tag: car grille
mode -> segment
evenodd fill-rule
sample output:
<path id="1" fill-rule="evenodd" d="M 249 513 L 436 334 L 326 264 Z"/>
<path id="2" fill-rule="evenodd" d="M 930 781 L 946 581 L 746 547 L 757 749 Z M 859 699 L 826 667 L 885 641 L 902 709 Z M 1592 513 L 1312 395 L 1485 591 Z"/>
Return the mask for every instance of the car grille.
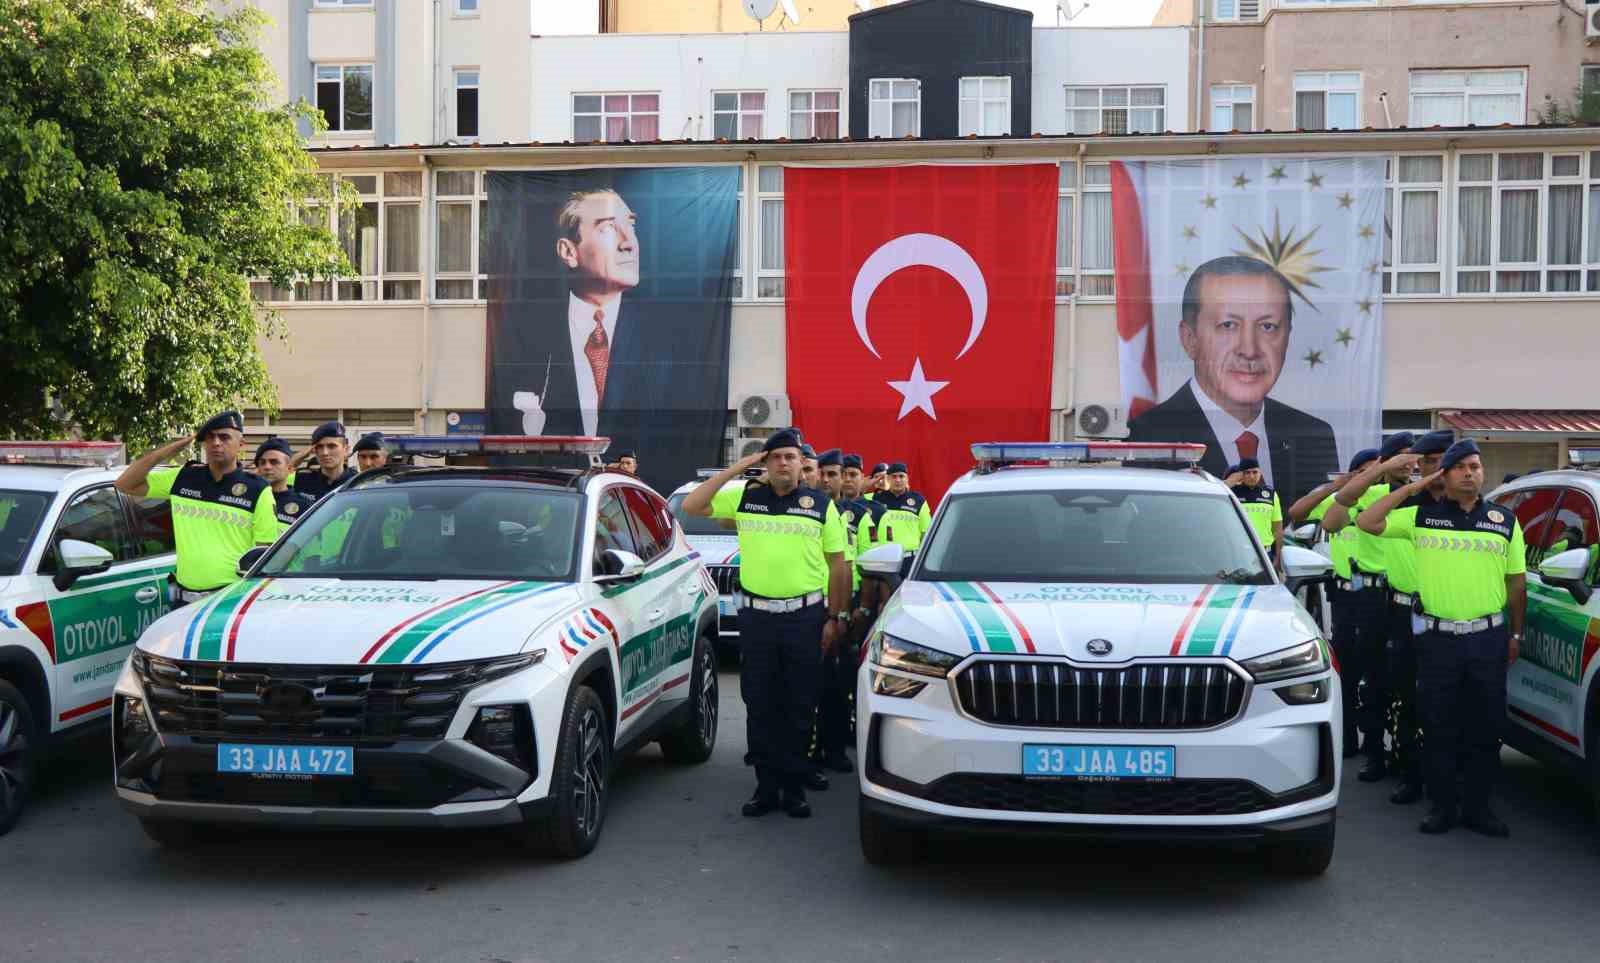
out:
<path id="1" fill-rule="evenodd" d="M 718 566 L 708 566 L 707 570 L 714 580 L 720 595 L 731 595 L 740 591 L 739 582 L 739 568 L 735 566 Z"/>
<path id="2" fill-rule="evenodd" d="M 1269 793 L 1249 781 L 1228 779 L 1176 779 L 1160 782 L 1085 782 L 1026 778 L 1015 775 L 960 773 L 942 777 L 917 794 L 933 802 L 951 806 L 992 811 L 1147 816 L 1212 816 L 1246 814 L 1265 810 L 1282 804 Z"/>
<path id="3" fill-rule="evenodd" d="M 462 664 L 392 667 L 335 667 L 168 662 L 136 656 L 134 662 L 159 728 L 164 733 L 204 737 L 247 736 L 284 737 L 299 740 L 342 742 L 442 738 L 468 687 L 479 680 Z M 302 700 L 300 705 L 272 705 L 271 692 L 295 686 L 307 693 L 291 692 Z"/>
<path id="4" fill-rule="evenodd" d="M 986 723 L 1042 728 L 1144 730 L 1204 729 L 1221 725 L 1237 717 L 1243 707 L 1247 684 L 1236 672 L 1217 662 L 1170 662 L 1135 664 L 1116 668 L 1082 668 L 1058 661 L 979 660 L 962 669 L 954 681 L 961 707 L 969 716 Z"/>

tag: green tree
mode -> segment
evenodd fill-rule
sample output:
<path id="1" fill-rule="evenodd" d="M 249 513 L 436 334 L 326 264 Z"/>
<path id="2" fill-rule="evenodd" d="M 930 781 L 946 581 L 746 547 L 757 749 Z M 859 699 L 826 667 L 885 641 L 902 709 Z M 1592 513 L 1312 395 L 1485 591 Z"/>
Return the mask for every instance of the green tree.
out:
<path id="1" fill-rule="evenodd" d="M 1568 98 L 1557 98 L 1546 95 L 1542 105 L 1536 112 L 1538 122 L 1551 125 L 1568 125 L 1584 123 L 1600 123 L 1600 83 L 1592 81 L 1575 86 Z"/>
<path id="2" fill-rule="evenodd" d="M 295 205 L 331 191 L 304 148 L 301 122 L 320 123 L 308 106 L 275 107 L 272 71 L 254 42 L 263 21 L 252 8 L 218 12 L 203 0 L 0 0 L 0 346 L 0 435 L 47 436 L 65 430 L 59 413 L 88 437 L 120 437 L 139 450 L 229 404 L 275 409 L 276 395 L 258 350 L 258 338 L 275 333 L 277 319 L 259 315 L 245 279 L 254 276 L 290 284 L 295 277 L 347 273 L 348 265 L 330 232 L 301 225 Z"/>

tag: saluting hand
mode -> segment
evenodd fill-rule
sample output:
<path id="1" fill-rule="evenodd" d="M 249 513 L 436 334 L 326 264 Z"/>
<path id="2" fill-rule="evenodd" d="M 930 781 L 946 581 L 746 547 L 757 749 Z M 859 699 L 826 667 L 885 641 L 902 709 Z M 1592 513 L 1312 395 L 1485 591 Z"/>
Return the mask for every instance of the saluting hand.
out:
<path id="1" fill-rule="evenodd" d="M 1420 461 L 1422 456 L 1414 453 L 1403 452 L 1388 459 L 1382 465 L 1380 469 L 1384 472 L 1396 471 L 1402 468 L 1408 470 L 1417 465 Z"/>
<path id="2" fill-rule="evenodd" d="M 1410 483 L 1410 487 L 1416 494 L 1425 491 L 1436 481 L 1443 477 L 1444 471 L 1440 469 L 1414 482 Z"/>
<path id="3" fill-rule="evenodd" d="M 764 452 L 757 452 L 740 459 L 734 466 L 742 472 L 763 462 L 766 457 L 766 453 Z"/>

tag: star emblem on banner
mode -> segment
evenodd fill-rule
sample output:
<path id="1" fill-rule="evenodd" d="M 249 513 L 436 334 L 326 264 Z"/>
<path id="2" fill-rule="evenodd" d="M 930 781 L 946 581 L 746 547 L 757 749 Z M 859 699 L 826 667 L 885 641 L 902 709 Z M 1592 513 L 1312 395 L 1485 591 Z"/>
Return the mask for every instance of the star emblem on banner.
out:
<path id="1" fill-rule="evenodd" d="M 919 357 L 914 360 L 914 365 L 907 381 L 889 381 L 888 385 L 903 396 L 902 404 L 896 420 L 903 420 L 912 410 L 921 409 L 933 420 L 938 420 L 932 401 L 934 395 L 948 386 L 949 381 L 931 381 L 926 379 Z"/>
<path id="2" fill-rule="evenodd" d="M 1381 272 L 1382 265 L 1376 261 L 1368 265 L 1367 272 L 1375 276 Z"/>
<path id="3" fill-rule="evenodd" d="M 1324 176 L 1313 172 L 1307 177 L 1305 182 L 1311 190 L 1320 189 L 1324 180 Z"/>
<path id="4" fill-rule="evenodd" d="M 1207 209 L 1215 209 L 1217 204 L 1217 198 L 1213 195 L 1208 193 L 1202 198 L 1201 202 Z"/>
<path id="5" fill-rule="evenodd" d="M 1182 231 L 1184 240 L 1195 240 L 1198 236 L 1197 228 L 1193 226 L 1185 226 Z"/>
<path id="6" fill-rule="evenodd" d="M 1371 225 L 1362 225 L 1358 231 L 1358 236 L 1364 239 L 1368 239 L 1374 236 L 1375 232 Z"/>
<path id="7" fill-rule="evenodd" d="M 1363 299 L 1357 302 L 1358 309 L 1364 314 L 1370 315 L 1374 302 L 1369 299 Z"/>
<path id="8" fill-rule="evenodd" d="M 1355 199 L 1347 190 L 1337 198 L 1340 209 L 1348 210 L 1352 208 Z"/>
<path id="9" fill-rule="evenodd" d="M 1347 347 L 1354 341 L 1354 337 L 1350 328 L 1339 328 L 1335 338 L 1336 342 L 1342 346 Z"/>
<path id="10" fill-rule="evenodd" d="M 1272 168 L 1268 176 L 1272 180 L 1276 182 L 1287 178 L 1284 164 Z"/>
<path id="11" fill-rule="evenodd" d="M 1192 269 L 1187 263 L 1179 263 L 1175 268 L 1175 274 L 1180 277 L 1187 276 Z"/>
<path id="12" fill-rule="evenodd" d="M 1243 189 L 1251 183 L 1251 179 L 1241 172 L 1233 178 L 1234 188 Z"/>
<path id="13" fill-rule="evenodd" d="M 1320 364 L 1324 364 L 1322 352 L 1319 350 L 1309 350 L 1304 357 L 1303 360 L 1313 369 Z"/>

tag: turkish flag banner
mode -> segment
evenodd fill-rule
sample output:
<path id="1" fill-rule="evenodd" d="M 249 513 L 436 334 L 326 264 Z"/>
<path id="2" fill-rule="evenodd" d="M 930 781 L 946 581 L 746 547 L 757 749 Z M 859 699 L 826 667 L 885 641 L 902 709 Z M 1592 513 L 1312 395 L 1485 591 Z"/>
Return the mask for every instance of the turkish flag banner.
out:
<path id="1" fill-rule="evenodd" d="M 971 443 L 1048 440 L 1053 349 L 1058 175 L 1055 164 L 784 169 L 787 384 L 795 424 L 818 450 L 834 447 L 862 454 L 868 469 L 875 462 L 907 462 L 913 487 L 936 502 L 954 480 L 972 468 Z"/>

